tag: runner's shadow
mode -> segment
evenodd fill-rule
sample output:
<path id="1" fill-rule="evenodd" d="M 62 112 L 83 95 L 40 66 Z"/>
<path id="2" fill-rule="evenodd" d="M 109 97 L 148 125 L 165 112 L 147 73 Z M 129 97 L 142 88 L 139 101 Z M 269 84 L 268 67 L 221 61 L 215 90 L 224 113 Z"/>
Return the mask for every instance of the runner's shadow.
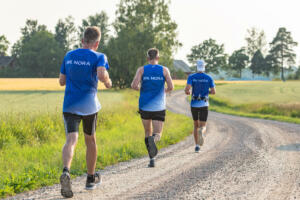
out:
<path id="1" fill-rule="evenodd" d="M 300 143 L 294 143 L 296 144 L 291 144 L 283 145 L 276 147 L 277 150 L 286 151 L 300 151 Z"/>

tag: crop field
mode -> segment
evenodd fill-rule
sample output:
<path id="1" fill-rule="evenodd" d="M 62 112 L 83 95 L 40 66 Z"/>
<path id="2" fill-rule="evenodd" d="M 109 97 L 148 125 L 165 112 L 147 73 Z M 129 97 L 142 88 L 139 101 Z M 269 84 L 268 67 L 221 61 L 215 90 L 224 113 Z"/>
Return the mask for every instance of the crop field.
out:
<path id="1" fill-rule="evenodd" d="M 32 91 L 24 90 L 24 87 L 19 88 L 15 85 L 11 85 L 4 86 L 10 90 L 0 90 L 0 198 L 10 195 L 52 184 L 57 183 L 62 169 L 61 152 L 62 147 L 65 141 L 65 137 L 62 114 L 63 91 L 41 91 L 43 87 L 36 85 L 36 80 L 23 83 L 27 88 L 34 89 L 37 91 Z M 100 169 L 112 164 L 147 155 L 144 143 L 144 134 L 140 118 L 137 112 L 138 93 L 131 90 L 101 90 L 98 95 L 103 108 L 99 113 L 97 134 L 98 154 L 97 168 Z M 163 138 L 159 144 L 159 148 L 178 142 L 191 133 L 192 129 L 192 122 L 188 117 L 168 112 L 165 125 Z M 83 135 L 81 127 L 77 146 L 71 169 L 71 176 L 74 177 L 86 173 L 85 154 L 85 147 Z M 55 89 L 54 79 L 43 80 L 46 86 L 50 86 Z"/>

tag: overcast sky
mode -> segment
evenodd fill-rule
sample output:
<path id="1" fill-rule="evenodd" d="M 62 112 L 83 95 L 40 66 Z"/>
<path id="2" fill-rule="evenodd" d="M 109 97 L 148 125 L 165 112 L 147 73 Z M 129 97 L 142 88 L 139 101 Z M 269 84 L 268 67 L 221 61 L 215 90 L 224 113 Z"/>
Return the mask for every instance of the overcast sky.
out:
<path id="1" fill-rule="evenodd" d="M 211 38 L 216 39 L 218 43 L 224 43 L 227 54 L 245 45 L 246 30 L 251 27 L 256 27 L 265 31 L 267 38 L 267 42 L 271 42 L 279 27 L 284 26 L 287 30 L 292 32 L 292 36 L 296 41 L 300 43 L 300 25 L 299 21 L 300 17 L 300 0 L 198 0 L 171 0 L 170 13 L 173 19 L 178 25 L 178 38 L 183 45 L 175 54 L 175 58 L 186 60 L 186 56 L 190 51 L 191 47 L 200 43 L 204 40 Z M 102 10 L 106 11 L 110 18 L 111 23 L 114 19 L 115 11 L 119 0 L 46 0 L 28 0 L 24 1 L 20 0 L 1 0 L 0 25 L 0 35 L 4 34 L 8 39 L 12 45 L 20 36 L 20 28 L 24 26 L 26 19 L 37 19 L 41 24 L 45 24 L 53 32 L 58 19 L 67 17 L 69 15 L 73 16 L 77 25 L 81 24 L 81 20 Z M 300 55 L 300 48 L 296 47 L 296 53 Z M 299 64 L 299 55 L 297 59 L 297 64 Z"/>

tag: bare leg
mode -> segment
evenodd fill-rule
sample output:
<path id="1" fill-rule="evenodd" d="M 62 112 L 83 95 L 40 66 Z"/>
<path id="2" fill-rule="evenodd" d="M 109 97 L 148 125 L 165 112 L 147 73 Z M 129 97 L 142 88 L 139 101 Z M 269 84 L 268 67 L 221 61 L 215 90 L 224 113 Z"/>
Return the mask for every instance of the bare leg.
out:
<path id="1" fill-rule="evenodd" d="M 164 123 L 163 121 L 153 120 L 153 133 L 157 135 L 158 135 L 158 139 L 157 140 L 159 141 L 162 135 L 162 132 Z"/>
<path id="2" fill-rule="evenodd" d="M 91 135 L 85 134 L 85 143 L 87 148 L 86 151 L 86 155 L 87 169 L 87 173 L 91 175 L 95 174 L 95 170 L 97 158 L 97 151 L 96 136 L 95 134 Z"/>
<path id="3" fill-rule="evenodd" d="M 202 133 L 203 135 L 206 131 L 206 122 L 204 121 L 199 121 L 199 127 L 202 128 Z"/>
<path id="4" fill-rule="evenodd" d="M 145 138 L 150 137 L 148 136 L 152 136 L 152 120 L 146 120 L 142 119 L 143 127 L 144 125 L 145 134 Z"/>
<path id="5" fill-rule="evenodd" d="M 74 150 L 76 146 L 78 139 L 78 134 L 77 132 L 67 133 L 67 139 L 65 145 L 64 145 L 62 154 L 63 160 L 63 165 L 69 169 L 70 169 L 72 160 L 74 154 Z"/>
<path id="6" fill-rule="evenodd" d="M 194 133 L 193 131 L 194 135 L 194 140 L 196 145 L 201 145 L 197 143 L 199 143 L 198 140 L 198 132 L 200 125 L 200 121 L 199 120 L 195 120 L 194 123 Z"/>

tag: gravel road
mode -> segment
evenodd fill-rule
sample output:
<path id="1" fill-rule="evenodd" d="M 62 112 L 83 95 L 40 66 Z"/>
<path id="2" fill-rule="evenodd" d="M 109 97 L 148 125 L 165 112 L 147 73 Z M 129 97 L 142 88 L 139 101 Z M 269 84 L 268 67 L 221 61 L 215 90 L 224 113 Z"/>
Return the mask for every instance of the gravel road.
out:
<path id="1" fill-rule="evenodd" d="M 146 157 L 108 167 L 101 171 L 103 178 L 103 184 L 93 191 L 88 191 L 84 189 L 86 177 L 82 176 L 73 180 L 74 199 L 203 199 L 245 199 L 258 200 L 262 199 L 283 200 L 300 199 L 300 125 L 266 120 L 245 118 L 210 112 L 207 131 L 204 145 L 199 154 L 194 153 L 194 144 L 191 136 L 185 140 L 160 151 L 156 164 L 157 168 L 147 168 L 148 158 Z M 15 196 L 11 199 L 61 199 L 59 185 L 55 185 Z M 174 112 L 184 114 L 190 117 L 189 106 L 182 91 L 176 91 L 168 99 L 168 109 Z"/>

